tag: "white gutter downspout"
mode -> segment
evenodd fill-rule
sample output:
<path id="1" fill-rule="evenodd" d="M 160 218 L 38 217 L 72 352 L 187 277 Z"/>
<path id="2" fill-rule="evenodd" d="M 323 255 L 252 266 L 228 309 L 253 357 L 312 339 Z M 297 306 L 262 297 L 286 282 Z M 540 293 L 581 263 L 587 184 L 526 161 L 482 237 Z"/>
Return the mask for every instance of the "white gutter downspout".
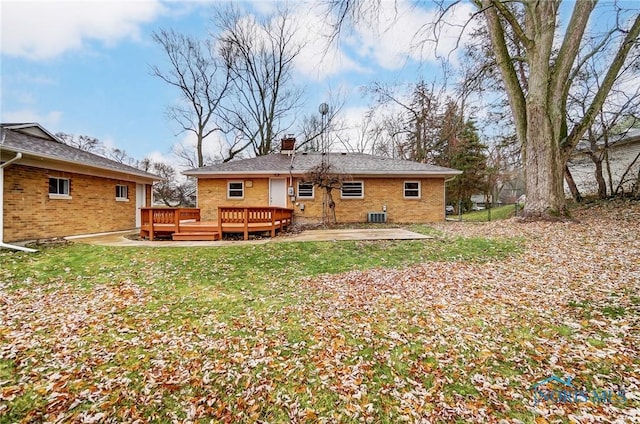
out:
<path id="1" fill-rule="evenodd" d="M 34 253 L 38 251 L 37 250 L 19 246 L 4 243 L 3 234 L 4 225 L 3 221 L 4 209 L 4 187 L 3 189 L 4 181 L 4 168 L 17 161 L 22 158 L 22 153 L 18 152 L 15 157 L 6 162 L 0 164 L 0 248 L 4 248 L 22 251 L 30 253 Z"/>

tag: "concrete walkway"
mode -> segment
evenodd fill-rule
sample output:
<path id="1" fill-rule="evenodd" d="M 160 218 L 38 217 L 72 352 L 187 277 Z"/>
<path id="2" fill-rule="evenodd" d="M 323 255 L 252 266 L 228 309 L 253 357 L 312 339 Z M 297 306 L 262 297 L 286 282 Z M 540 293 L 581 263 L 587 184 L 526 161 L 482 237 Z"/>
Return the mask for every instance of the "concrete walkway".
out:
<path id="1" fill-rule="evenodd" d="M 161 241 L 133 240 L 126 237 L 138 232 L 133 230 L 121 232 L 67 237 L 67 239 L 76 242 L 96 245 L 134 247 L 190 247 L 223 246 L 249 244 L 259 244 L 289 242 L 318 241 L 370 240 L 416 240 L 434 238 L 425 235 L 398 228 L 390 228 L 386 229 L 350 229 L 328 230 L 306 230 L 297 234 L 285 234 L 272 238 L 264 238 L 248 240 L 192 241 L 175 241 L 165 240 Z"/>

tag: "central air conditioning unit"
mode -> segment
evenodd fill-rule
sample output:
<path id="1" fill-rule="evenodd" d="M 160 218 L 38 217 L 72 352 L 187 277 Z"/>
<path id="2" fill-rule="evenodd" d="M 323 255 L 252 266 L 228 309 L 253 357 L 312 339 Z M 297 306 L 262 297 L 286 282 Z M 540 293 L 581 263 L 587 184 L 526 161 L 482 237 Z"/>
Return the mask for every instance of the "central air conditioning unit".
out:
<path id="1" fill-rule="evenodd" d="M 373 223 L 386 223 L 387 216 L 386 212 L 368 212 L 368 221 L 366 222 Z"/>

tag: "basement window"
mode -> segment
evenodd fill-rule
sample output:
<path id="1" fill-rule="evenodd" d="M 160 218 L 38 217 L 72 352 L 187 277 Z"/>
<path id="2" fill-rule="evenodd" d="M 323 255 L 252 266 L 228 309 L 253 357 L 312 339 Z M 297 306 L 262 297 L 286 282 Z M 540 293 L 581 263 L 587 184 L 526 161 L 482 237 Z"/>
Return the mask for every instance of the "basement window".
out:
<path id="1" fill-rule="evenodd" d="M 341 198 L 350 199 L 364 198 L 363 181 L 351 181 L 349 182 L 343 182 L 341 189 Z"/>
<path id="2" fill-rule="evenodd" d="M 115 187 L 115 191 L 116 201 L 129 201 L 128 196 L 128 186 L 124 185 L 116 185 Z"/>
<path id="3" fill-rule="evenodd" d="M 49 199 L 71 199 L 70 192 L 70 180 L 67 178 L 49 177 Z"/>
<path id="4" fill-rule="evenodd" d="M 420 199 L 420 182 L 418 181 L 405 181 L 404 184 L 404 198 L 415 199 Z"/>
<path id="5" fill-rule="evenodd" d="M 230 199 L 243 199 L 244 197 L 244 182 L 242 181 L 231 181 L 229 182 L 228 183 L 228 193 L 227 197 Z"/>
<path id="6" fill-rule="evenodd" d="M 298 181 L 298 189 L 297 191 L 298 193 L 297 197 L 300 198 L 313 199 L 314 197 L 314 187 L 313 183 L 309 182 Z"/>

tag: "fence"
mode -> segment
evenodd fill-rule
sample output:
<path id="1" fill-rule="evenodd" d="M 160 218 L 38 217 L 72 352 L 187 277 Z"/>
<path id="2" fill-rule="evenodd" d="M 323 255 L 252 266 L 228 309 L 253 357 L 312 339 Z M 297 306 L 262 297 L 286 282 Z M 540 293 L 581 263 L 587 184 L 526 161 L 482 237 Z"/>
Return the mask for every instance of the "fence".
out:
<path id="1" fill-rule="evenodd" d="M 477 207 L 470 211 L 462 213 L 460 213 L 461 205 L 455 210 L 455 213 L 446 215 L 446 219 L 449 221 L 474 222 L 479 222 L 497 220 L 510 218 L 516 216 L 522 216 L 522 211 L 523 205 L 518 203 L 513 203 L 507 204 L 504 203 L 496 205 L 488 205 L 485 207 Z"/>

